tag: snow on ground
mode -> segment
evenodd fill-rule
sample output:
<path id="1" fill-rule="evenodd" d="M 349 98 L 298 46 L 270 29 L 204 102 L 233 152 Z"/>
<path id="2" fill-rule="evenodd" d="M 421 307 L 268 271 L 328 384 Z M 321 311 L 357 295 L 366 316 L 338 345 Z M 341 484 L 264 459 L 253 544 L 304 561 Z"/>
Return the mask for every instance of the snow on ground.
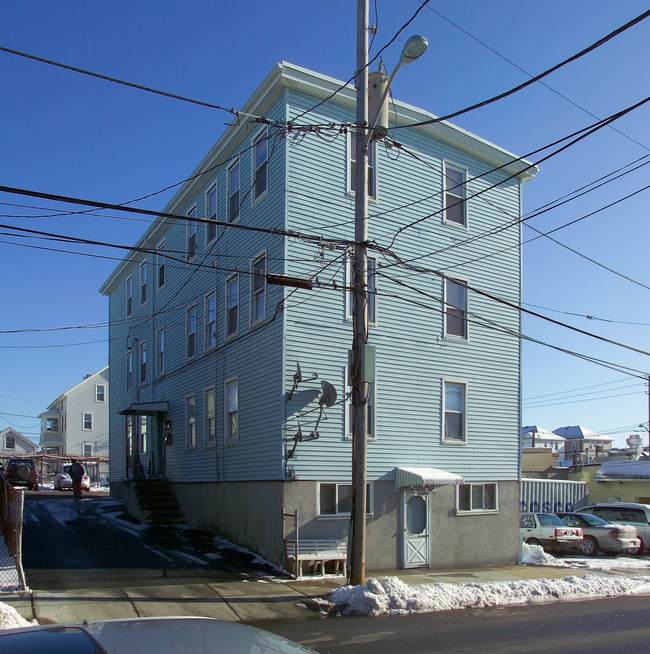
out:
<path id="1" fill-rule="evenodd" d="M 416 585 L 411 587 L 395 576 L 368 580 L 365 586 L 344 586 L 334 591 L 329 597 L 332 613 L 373 615 L 419 613 L 458 609 L 531 604 L 555 601 L 619 596 L 650 593 L 650 576 L 630 577 L 608 577 L 597 575 L 587 575 L 583 577 L 571 576 L 560 579 L 538 579 L 481 583 Z"/>
<path id="2" fill-rule="evenodd" d="M 17 628 L 31 626 L 37 626 L 37 622 L 31 622 L 25 619 L 12 607 L 4 603 L 0 602 L 0 630 Z"/>

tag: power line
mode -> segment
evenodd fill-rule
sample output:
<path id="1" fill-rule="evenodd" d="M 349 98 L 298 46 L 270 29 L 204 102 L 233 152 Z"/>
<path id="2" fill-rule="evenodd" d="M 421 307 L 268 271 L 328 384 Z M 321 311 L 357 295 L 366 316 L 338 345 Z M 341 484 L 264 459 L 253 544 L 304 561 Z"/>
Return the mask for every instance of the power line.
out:
<path id="1" fill-rule="evenodd" d="M 97 73 L 30 54 L 0 46 L 0 51 L 17 56 L 81 74 L 128 87 L 169 98 L 205 107 L 224 111 L 237 117 L 242 116 L 246 116 L 254 118 L 259 118 L 257 116 L 240 112 L 232 108 L 228 108 L 218 105 L 185 97 L 180 95 L 162 91 L 149 87 Z"/>
<path id="2" fill-rule="evenodd" d="M 450 24 L 490 51 L 494 54 L 528 76 L 532 78 L 533 74 L 530 73 L 511 59 L 507 57 L 446 16 L 428 4 L 428 9 Z M 541 80 L 538 80 L 540 84 L 555 94 L 587 114 L 600 121 L 598 116 L 578 103 Z M 650 149 L 646 146 L 627 134 L 615 127 L 611 125 L 609 127 L 627 139 L 645 149 L 646 150 Z"/>
<path id="3" fill-rule="evenodd" d="M 650 326 L 650 323 L 617 320 L 598 317 L 590 314 L 584 314 L 560 310 L 541 306 L 524 302 L 522 304 L 526 306 L 530 306 L 544 310 L 582 318 L 610 323 L 619 324 L 638 326 Z"/>
<path id="4" fill-rule="evenodd" d="M 511 95 L 531 85 L 547 76 L 566 65 L 582 57 L 591 52 L 650 16 L 650 9 L 581 51 L 575 54 L 540 74 L 513 88 L 488 99 L 444 116 L 405 125 L 397 125 L 394 129 L 423 126 L 445 121 L 493 103 Z"/>
<path id="5" fill-rule="evenodd" d="M 586 390 L 599 387 L 622 383 L 628 381 L 627 377 L 622 379 L 581 387 L 553 393 L 535 396 L 523 399 L 522 401 L 525 402 L 543 398 L 547 398 L 559 395 L 564 395 L 568 393 L 572 393 L 578 391 Z"/>
<path id="6" fill-rule="evenodd" d="M 635 395 L 644 394 L 644 391 L 638 391 L 640 392 L 626 393 L 593 398 L 587 398 L 576 400 L 571 400 L 555 402 L 528 407 L 523 407 L 527 410 L 532 410 L 554 406 L 587 402 L 599 401 L 603 400 L 630 396 Z"/>

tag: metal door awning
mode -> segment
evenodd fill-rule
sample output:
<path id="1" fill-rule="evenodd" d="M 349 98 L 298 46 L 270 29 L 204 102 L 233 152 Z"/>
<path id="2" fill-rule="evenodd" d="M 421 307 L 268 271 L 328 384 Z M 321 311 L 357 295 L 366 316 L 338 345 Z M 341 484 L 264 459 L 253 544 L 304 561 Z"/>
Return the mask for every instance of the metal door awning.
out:
<path id="1" fill-rule="evenodd" d="M 161 413 L 168 413 L 168 402 L 164 401 L 162 402 L 151 402 L 133 403 L 127 408 L 119 412 L 120 415 L 133 415 L 154 416 Z"/>
<path id="2" fill-rule="evenodd" d="M 395 467 L 395 475 L 396 489 L 413 488 L 433 488 L 441 486 L 456 485 L 463 485 L 466 481 L 459 475 L 435 468 L 413 467 Z"/>

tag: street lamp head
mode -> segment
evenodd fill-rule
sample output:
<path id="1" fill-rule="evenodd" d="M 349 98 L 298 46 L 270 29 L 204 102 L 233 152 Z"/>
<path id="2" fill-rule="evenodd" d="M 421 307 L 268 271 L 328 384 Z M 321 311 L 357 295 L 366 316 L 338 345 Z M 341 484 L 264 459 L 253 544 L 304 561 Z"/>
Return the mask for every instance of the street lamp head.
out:
<path id="1" fill-rule="evenodd" d="M 405 44 L 401 54 L 400 60 L 398 65 L 399 67 L 407 65 L 419 58 L 426 50 L 428 46 L 428 41 L 424 36 L 418 35 L 414 35 L 409 38 Z"/>

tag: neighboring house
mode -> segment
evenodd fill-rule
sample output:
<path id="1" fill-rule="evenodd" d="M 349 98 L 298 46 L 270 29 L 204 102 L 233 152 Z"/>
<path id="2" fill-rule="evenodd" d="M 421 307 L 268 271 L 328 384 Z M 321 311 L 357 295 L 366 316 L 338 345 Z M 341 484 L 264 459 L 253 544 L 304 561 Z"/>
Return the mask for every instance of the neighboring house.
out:
<path id="1" fill-rule="evenodd" d="M 593 476 L 593 481 L 589 483 L 589 502 L 628 502 L 650 504 L 650 461 L 614 461 L 616 462 L 603 462 Z"/>
<path id="2" fill-rule="evenodd" d="M 78 457 L 89 460 L 94 457 L 108 457 L 109 451 L 108 419 L 109 413 L 109 391 L 108 366 L 94 374 L 86 375 L 81 382 L 61 395 L 38 416 L 41 420 L 40 449 L 46 455 L 55 455 L 63 457 Z"/>
<path id="3" fill-rule="evenodd" d="M 535 425 L 522 427 L 521 431 L 522 447 L 527 448 L 549 448 L 556 452 L 561 450 L 565 442 L 565 438 L 541 427 Z"/>
<path id="4" fill-rule="evenodd" d="M 0 432 L 0 458 L 9 458 L 22 455 L 33 454 L 37 448 L 37 444 L 30 439 L 24 436 L 10 426 L 4 430 Z"/>
<path id="5" fill-rule="evenodd" d="M 559 468 L 558 460 L 565 442 L 564 438 L 536 425 L 521 427 L 521 443 L 522 447 L 521 462 L 521 478 L 550 479 L 559 478 L 566 479 L 566 470 Z"/>
<path id="6" fill-rule="evenodd" d="M 607 455 L 611 448 L 613 438 L 609 436 L 599 434 L 593 431 L 578 425 L 559 428 L 552 431 L 553 433 L 564 438 L 565 442 L 564 447 L 560 455 L 560 465 L 570 466 L 587 464 L 591 463 L 599 456 Z"/>
<path id="7" fill-rule="evenodd" d="M 296 122 L 306 124 L 352 123 L 355 119 L 355 90 L 339 81 L 287 63 L 277 64 L 244 108 L 166 207 L 164 216 L 159 217 L 100 289 L 110 299 L 111 491 L 134 515 L 142 515 L 134 490 L 143 479 L 163 478 L 170 483 L 189 522 L 219 533 L 273 561 L 284 563 L 283 537 L 291 534 L 297 513 L 301 538 L 348 538 L 352 448 L 347 364 L 352 339 L 349 244 L 354 240 L 354 139 L 348 130 L 293 129 L 288 134 L 248 117 L 257 115 L 282 124 L 318 104 L 317 109 Z M 375 569 L 514 563 L 518 557 L 520 385 L 519 311 L 472 291 L 473 287 L 517 304 L 521 301 L 520 216 L 523 184 L 537 169 L 498 147 L 446 122 L 397 130 L 396 139 L 418 159 L 380 142 L 371 147 L 369 183 L 369 241 L 448 275 L 420 274 L 391 265 L 397 260 L 371 249 L 369 263 L 369 343 L 376 346 L 376 372 L 368 399 L 368 514 L 366 566 Z M 403 125 L 434 118 L 424 111 L 396 101 L 391 104 L 391 119 Z M 266 273 L 312 279 L 313 291 L 268 284 Z M 325 407 L 322 380 L 336 388 L 337 402 Z M 498 233 L 459 249 L 456 244 L 494 229 Z M 296 236 L 289 239 L 268 230 L 289 230 Z"/>

